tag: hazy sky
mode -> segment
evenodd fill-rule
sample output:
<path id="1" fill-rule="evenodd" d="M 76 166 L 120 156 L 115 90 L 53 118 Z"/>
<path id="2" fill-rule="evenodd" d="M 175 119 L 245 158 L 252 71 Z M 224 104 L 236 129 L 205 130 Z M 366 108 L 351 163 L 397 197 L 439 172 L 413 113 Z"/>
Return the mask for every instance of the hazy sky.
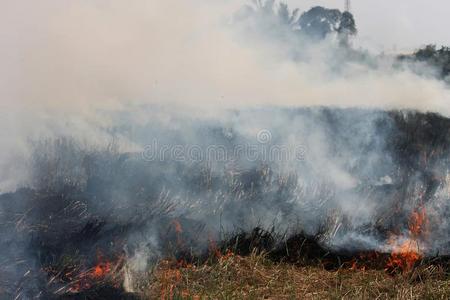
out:
<path id="1" fill-rule="evenodd" d="M 352 0 L 352 11 L 355 16 L 357 25 L 359 30 L 359 38 L 365 44 L 369 42 L 378 49 L 383 49 L 390 52 L 395 46 L 397 50 L 416 48 L 424 44 L 432 43 L 450 45 L 450 34 L 448 34 L 448 29 L 450 25 L 450 19 L 448 16 L 450 12 L 450 1 L 445 0 Z M 316 5 L 343 9 L 345 0 L 286 0 L 291 8 L 297 7 L 303 10 Z"/>

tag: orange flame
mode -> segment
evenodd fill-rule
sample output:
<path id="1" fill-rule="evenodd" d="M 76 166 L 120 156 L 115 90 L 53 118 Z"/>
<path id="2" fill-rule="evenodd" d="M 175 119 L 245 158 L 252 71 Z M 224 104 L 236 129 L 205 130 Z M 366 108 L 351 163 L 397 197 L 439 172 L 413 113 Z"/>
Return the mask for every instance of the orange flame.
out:
<path id="1" fill-rule="evenodd" d="M 159 278 L 161 282 L 160 299 L 164 300 L 169 299 L 169 300 L 178 299 L 187 299 L 200 300 L 200 296 L 193 293 L 185 288 L 180 291 L 179 289 L 183 282 L 183 272 L 186 270 L 195 270 L 196 266 L 191 264 L 188 264 L 183 261 L 179 261 L 175 263 L 170 260 L 162 260 L 159 265 L 159 271 L 162 271 L 156 273 Z"/>
<path id="2" fill-rule="evenodd" d="M 392 248 L 391 256 L 388 261 L 386 266 L 386 270 L 393 269 L 399 269 L 403 271 L 408 271 L 412 269 L 417 261 L 423 257 L 423 254 L 420 248 L 419 244 L 425 233 L 427 224 L 426 211 L 424 207 L 420 206 L 417 210 L 413 211 L 408 226 L 408 233 L 405 237 L 393 236 L 389 239 L 388 243 Z"/>
<path id="3" fill-rule="evenodd" d="M 111 266 L 110 262 L 101 262 L 95 266 L 93 271 L 92 273 L 93 277 L 97 278 L 101 278 L 108 274 L 111 270 Z"/>
<path id="4" fill-rule="evenodd" d="M 215 241 L 211 238 L 209 238 L 209 253 L 214 255 L 216 258 L 220 258 L 222 255 L 221 251 L 220 250 L 217 246 Z"/>
<path id="5" fill-rule="evenodd" d="M 88 289 L 92 287 L 95 282 L 99 282 L 105 280 L 110 280 L 113 273 L 114 268 L 121 263 L 123 257 L 119 257 L 117 261 L 113 263 L 105 259 L 102 253 L 99 250 L 97 253 L 97 264 L 92 268 L 73 277 L 73 271 L 66 273 L 66 277 L 72 281 L 68 290 L 73 293 L 77 293 Z"/>
<path id="6" fill-rule="evenodd" d="M 101 251 L 97 251 L 97 263 L 96 265 L 88 275 L 88 276 L 93 278 L 94 279 L 100 279 L 104 277 L 110 273 L 111 271 L 111 262 L 104 259 L 104 257 Z"/>
<path id="7" fill-rule="evenodd" d="M 413 212 L 411 217 L 411 221 L 409 225 L 409 229 L 412 236 L 416 238 L 420 237 L 420 235 L 424 233 L 427 221 L 426 216 L 426 210 L 423 206 L 418 210 Z"/>

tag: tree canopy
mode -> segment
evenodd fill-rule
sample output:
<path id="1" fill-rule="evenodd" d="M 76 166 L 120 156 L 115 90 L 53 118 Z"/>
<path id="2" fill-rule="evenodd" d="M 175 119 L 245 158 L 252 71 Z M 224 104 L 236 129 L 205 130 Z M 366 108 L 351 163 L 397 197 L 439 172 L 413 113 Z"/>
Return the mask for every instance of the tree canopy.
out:
<path id="1" fill-rule="evenodd" d="M 436 69 L 438 73 L 437 75 L 444 79 L 450 75 L 450 48 L 442 46 L 439 50 L 435 45 L 428 45 L 418 50 L 411 55 L 403 55 L 399 56 L 399 60 L 405 61 L 422 62 L 427 64 Z"/>
<path id="2" fill-rule="evenodd" d="M 356 24 L 353 15 L 348 12 L 342 12 L 337 9 L 329 9 L 319 6 L 312 7 L 311 9 L 299 15 L 299 9 L 290 10 L 287 4 L 283 3 L 276 5 L 274 0 L 260 1 L 262 0 L 253 0 L 253 6 L 248 5 L 243 8 L 238 15 L 240 19 L 257 18 L 260 23 L 270 24 L 270 26 L 277 26 L 287 28 L 298 34 L 302 34 L 313 39 L 320 40 L 324 39 L 331 34 L 337 34 L 346 38 L 357 33 Z"/>

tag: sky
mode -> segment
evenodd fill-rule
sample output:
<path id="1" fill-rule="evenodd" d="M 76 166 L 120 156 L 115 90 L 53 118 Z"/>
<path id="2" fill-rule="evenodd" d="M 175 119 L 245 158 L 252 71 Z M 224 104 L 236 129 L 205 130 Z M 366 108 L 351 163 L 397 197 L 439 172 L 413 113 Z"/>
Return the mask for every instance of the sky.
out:
<path id="1" fill-rule="evenodd" d="M 358 41 L 365 46 L 368 45 L 374 49 L 389 52 L 415 49 L 426 44 L 450 45 L 450 36 L 447 29 L 450 25 L 450 18 L 447 17 L 450 10 L 450 1 L 445 0 L 354 0 L 351 2 L 352 8 L 352 12 L 355 17 L 359 32 Z M 314 6 L 319 5 L 331 8 L 336 8 L 343 9 L 345 0 L 286 0 L 291 8 L 299 7 L 302 11 Z"/>

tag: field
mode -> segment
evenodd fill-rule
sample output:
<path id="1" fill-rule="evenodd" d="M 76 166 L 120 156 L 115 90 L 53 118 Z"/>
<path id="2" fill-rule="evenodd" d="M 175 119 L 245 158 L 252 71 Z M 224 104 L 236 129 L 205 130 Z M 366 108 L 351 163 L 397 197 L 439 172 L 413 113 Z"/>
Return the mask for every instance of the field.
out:
<path id="1" fill-rule="evenodd" d="M 113 145 L 104 149 L 84 148 L 70 138 L 36 144 L 32 164 L 33 186 L 0 195 L 2 222 L 0 227 L 2 262 L 0 266 L 0 299 L 56 299 L 249 299 L 336 298 L 359 299 L 388 298 L 411 299 L 418 298 L 449 299 L 450 244 L 448 231 L 450 178 L 449 163 L 450 121 L 438 115 L 404 111 L 305 109 L 279 111 L 280 119 L 302 123 L 319 124 L 334 154 L 314 155 L 305 161 L 300 160 L 292 173 L 278 168 L 276 163 L 243 163 L 246 168 L 219 162 L 215 165 L 177 161 L 145 161 L 140 153 L 118 151 Z M 208 128 L 197 133 L 205 145 L 226 144 L 230 150 L 246 141 L 246 135 L 227 142 L 223 127 Z M 360 181 L 355 187 L 351 187 L 327 180 L 333 157 L 340 157 L 342 173 L 346 170 Z M 383 136 L 383 143 L 364 138 L 368 126 Z M 287 129 L 272 129 L 280 137 Z M 251 119 L 244 114 L 242 120 Z"/>
<path id="2" fill-rule="evenodd" d="M 229 254 L 220 258 L 213 263 L 208 263 L 197 266 L 172 264 L 168 261 L 162 261 L 155 270 L 146 297 L 151 298 L 170 299 L 318 299 L 448 299 L 450 295 L 450 278 L 443 268 L 433 265 L 418 266 L 409 272 L 390 274 L 383 270 L 370 270 L 346 268 L 339 268 L 335 270 L 327 270 L 319 264 L 315 266 L 298 266 L 286 263 L 274 263 L 264 255 L 253 254 L 247 257 Z"/>

